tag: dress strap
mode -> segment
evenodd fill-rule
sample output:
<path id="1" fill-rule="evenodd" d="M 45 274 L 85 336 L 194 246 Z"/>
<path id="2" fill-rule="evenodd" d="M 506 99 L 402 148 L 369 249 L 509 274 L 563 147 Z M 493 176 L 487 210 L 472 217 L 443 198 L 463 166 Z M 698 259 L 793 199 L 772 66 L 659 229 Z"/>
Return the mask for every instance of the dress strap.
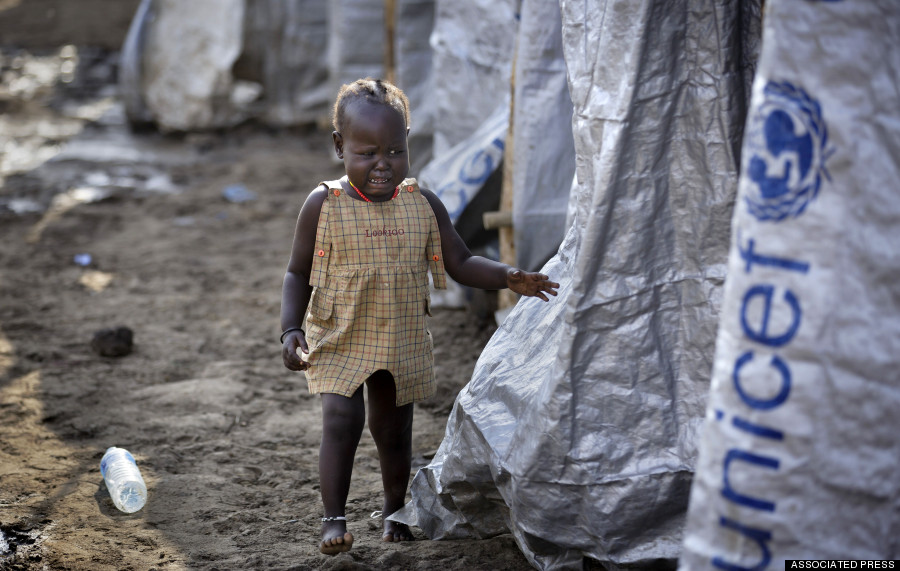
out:
<path id="1" fill-rule="evenodd" d="M 415 178 L 407 178 L 401 184 L 401 193 L 405 192 L 416 193 L 418 199 L 427 211 L 430 222 L 429 236 L 426 247 L 426 258 L 432 277 L 433 284 L 436 289 L 446 289 L 446 278 L 441 245 L 441 241 L 439 229 L 436 218 L 429 202 L 421 195 L 418 183 Z"/>
<path id="2" fill-rule="evenodd" d="M 331 239 L 328 232 L 328 217 L 334 200 L 336 196 L 333 191 L 341 191 L 340 181 L 323 181 L 319 186 L 325 186 L 327 193 L 321 209 L 318 221 L 310 278 L 310 287 L 320 287 L 324 286 L 331 250 Z"/>

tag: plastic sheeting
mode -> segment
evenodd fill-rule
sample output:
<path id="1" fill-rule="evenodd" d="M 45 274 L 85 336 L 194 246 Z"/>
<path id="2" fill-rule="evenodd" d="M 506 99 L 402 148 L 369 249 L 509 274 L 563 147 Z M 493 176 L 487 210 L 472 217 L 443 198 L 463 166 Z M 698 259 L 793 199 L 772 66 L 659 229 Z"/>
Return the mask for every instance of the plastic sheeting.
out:
<path id="1" fill-rule="evenodd" d="M 262 100 L 254 111 L 263 121 L 271 125 L 282 126 L 312 123 L 329 116 L 334 93 L 330 88 L 326 60 L 329 45 L 328 26 L 328 5 L 326 0 L 246 0 L 242 60 L 247 60 L 251 75 L 262 84 Z"/>
<path id="2" fill-rule="evenodd" d="M 572 130 L 572 104 L 569 94 L 561 31 L 561 16 L 558 2 L 525 1 L 522 5 L 515 66 L 512 145 L 513 226 L 517 267 L 535 271 L 555 254 L 565 234 L 566 207 L 575 171 L 575 151 Z"/>
<path id="3" fill-rule="evenodd" d="M 699 431 L 705 407 L 727 253 L 752 57 L 758 37 L 759 5 L 736 1 L 698 2 L 692 0 L 562 0 L 562 32 L 574 111 L 573 127 L 579 185 L 573 197 L 578 215 L 557 255 L 544 268 L 561 285 L 560 295 L 547 304 L 530 297 L 519 302 L 489 343 L 454 406 L 443 441 L 432 463 L 418 472 L 412 484 L 412 500 L 396 518 L 415 523 L 433 538 L 483 537 L 510 531 L 533 566 L 544 569 L 580 568 L 584 556 L 612 565 L 678 557 Z"/>
<path id="4" fill-rule="evenodd" d="M 328 60 L 332 85 L 334 94 L 340 86 L 360 78 L 371 77 L 379 78 L 384 76 L 384 42 L 385 2 L 381 0 L 332 0 L 328 3 L 329 11 L 329 36 L 335 40 L 329 43 Z"/>
<path id="5" fill-rule="evenodd" d="M 466 207 L 480 190 L 486 181 L 502 162 L 509 122 L 509 105 L 508 100 L 490 115 L 471 136 L 429 163 L 419 176 L 422 186 L 434 191 L 446 208 L 452 222 L 456 223 Z"/>
<path id="6" fill-rule="evenodd" d="M 132 123 L 151 123 L 153 118 L 144 101 L 142 86 L 142 74 L 143 70 L 142 57 L 145 42 L 147 23 L 153 19 L 153 0 L 142 0 L 131 23 L 120 53 L 119 80 L 119 89 L 126 115 Z"/>
<path id="7" fill-rule="evenodd" d="M 477 0 L 470 0 L 439 11 L 433 40 L 436 73 L 434 91 L 436 114 L 435 157 L 419 175 L 425 186 L 436 190 L 453 218 L 466 208 L 489 175 L 500 165 L 508 138 L 511 90 L 513 94 L 513 147 L 512 182 L 516 259 L 510 263 L 535 271 L 556 252 L 565 232 L 566 207 L 575 169 L 575 157 L 572 133 L 572 105 L 569 96 L 562 45 L 559 7 L 556 2 L 492 3 L 488 6 Z M 497 31 L 486 37 L 484 20 Z M 505 116 L 507 124 L 497 123 Z"/>
<path id="8" fill-rule="evenodd" d="M 241 52 L 243 21 L 245 4 L 243 0 L 196 0 L 192 2 L 183 2 L 176 0 L 155 0 L 151 12 L 154 16 L 153 23 L 144 30 L 144 50 L 142 56 L 142 89 L 146 106 L 159 126 L 166 130 L 185 130 L 228 126 L 240 120 L 232 103 L 233 83 L 230 70 Z"/>
<path id="9" fill-rule="evenodd" d="M 433 158 L 434 108 L 432 96 L 432 52 L 429 39 L 435 23 L 435 0 L 396 0 L 394 49 L 395 59 L 395 82 L 407 95 L 410 101 L 412 121 L 409 137 L 411 172 L 416 173 Z"/>
<path id="10" fill-rule="evenodd" d="M 275 126 L 317 123 L 330 118 L 331 104 L 340 84 L 370 75 L 382 76 L 384 55 L 384 3 L 380 0 L 199 0 L 190 3 L 171 0 L 142 0 L 123 46 L 121 86 L 129 119 L 135 122 L 154 122 L 164 130 L 191 130 L 230 126 L 251 117 Z M 396 26 L 414 29 L 422 36 L 417 42 L 406 38 L 398 41 L 397 66 L 411 86 L 411 97 L 421 99 L 430 70 L 430 48 L 427 44 L 433 22 L 428 9 L 433 0 L 399 0 Z M 424 122 L 419 131 L 425 132 L 432 115 L 413 106 L 415 114 Z M 424 162 L 430 155 L 430 137 L 426 144 L 419 160 Z"/>
<path id="11" fill-rule="evenodd" d="M 900 4 L 893 0 L 847 0 L 838 2 L 767 1 L 763 46 L 743 148 L 742 174 L 734 216 L 729 263 L 711 389 L 688 519 L 681 569 L 783 569 L 785 559 L 900 560 L 900 398 L 900 298 L 897 285 L 900 274 L 900 92 Z"/>
<path id="12" fill-rule="evenodd" d="M 434 154 L 437 159 L 451 148 L 469 137 L 498 106 L 509 98 L 511 87 L 510 80 L 518 25 L 516 0 L 437 0 L 434 29 L 430 41 L 433 52 L 433 90 L 435 127 Z"/>

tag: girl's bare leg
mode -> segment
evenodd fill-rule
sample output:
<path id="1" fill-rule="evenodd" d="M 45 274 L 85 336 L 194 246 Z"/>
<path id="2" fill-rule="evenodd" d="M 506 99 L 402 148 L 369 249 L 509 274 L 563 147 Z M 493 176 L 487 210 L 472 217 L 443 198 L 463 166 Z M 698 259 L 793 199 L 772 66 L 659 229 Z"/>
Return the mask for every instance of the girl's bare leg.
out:
<path id="1" fill-rule="evenodd" d="M 319 458 L 320 489 L 326 517 L 345 516 L 345 507 L 349 491 L 355 454 L 365 421 L 365 404 L 361 388 L 350 398 L 334 394 L 322 394 L 323 432 Z M 345 520 L 323 521 L 321 533 L 320 552 L 331 555 L 350 550 L 354 538 L 347 530 Z"/>
<path id="2" fill-rule="evenodd" d="M 413 411 L 413 403 L 399 407 L 395 406 L 396 392 L 393 376 L 388 371 L 378 371 L 367 380 L 369 405 L 368 418 L 369 429 L 375 441 L 378 451 L 384 490 L 383 518 L 404 507 L 411 466 L 411 450 Z M 396 541 L 407 541 L 415 539 L 408 526 L 385 520 L 383 522 L 383 540 L 391 542 Z"/>

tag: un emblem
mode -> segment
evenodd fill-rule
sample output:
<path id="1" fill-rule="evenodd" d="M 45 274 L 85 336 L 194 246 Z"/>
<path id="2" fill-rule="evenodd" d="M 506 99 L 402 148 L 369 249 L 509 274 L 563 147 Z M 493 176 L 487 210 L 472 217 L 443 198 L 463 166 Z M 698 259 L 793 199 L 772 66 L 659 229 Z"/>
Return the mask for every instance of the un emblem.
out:
<path id="1" fill-rule="evenodd" d="M 761 221 L 780 221 L 786 218 L 799 216 L 817 196 L 823 177 L 831 180 L 824 164 L 831 152 L 826 150 L 828 135 L 819 104 L 803 90 L 787 82 L 769 82 L 764 89 L 764 102 L 755 111 L 748 123 L 747 146 L 749 157 L 745 164 L 745 200 L 751 214 Z"/>

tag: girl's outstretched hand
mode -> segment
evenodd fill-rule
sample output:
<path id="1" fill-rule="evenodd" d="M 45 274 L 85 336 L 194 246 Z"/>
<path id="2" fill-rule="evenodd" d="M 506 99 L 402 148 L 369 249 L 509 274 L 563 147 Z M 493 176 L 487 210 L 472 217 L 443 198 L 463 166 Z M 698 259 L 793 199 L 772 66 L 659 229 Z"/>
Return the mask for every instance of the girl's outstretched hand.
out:
<path id="1" fill-rule="evenodd" d="M 507 272 L 507 286 L 513 291 L 519 294 L 532 297 L 538 297 L 544 301 L 549 301 L 545 292 L 554 296 L 558 295 L 556 289 L 560 287 L 558 283 L 549 281 L 549 276 L 539 273 L 527 272 L 514 268 L 510 268 Z"/>
<path id="2" fill-rule="evenodd" d="M 290 332 L 285 338 L 283 345 L 282 354 L 284 365 L 289 369 L 295 371 L 304 371 L 309 368 L 309 363 L 301 358 L 300 352 L 307 353 L 309 349 L 304 334 L 302 330 Z"/>

